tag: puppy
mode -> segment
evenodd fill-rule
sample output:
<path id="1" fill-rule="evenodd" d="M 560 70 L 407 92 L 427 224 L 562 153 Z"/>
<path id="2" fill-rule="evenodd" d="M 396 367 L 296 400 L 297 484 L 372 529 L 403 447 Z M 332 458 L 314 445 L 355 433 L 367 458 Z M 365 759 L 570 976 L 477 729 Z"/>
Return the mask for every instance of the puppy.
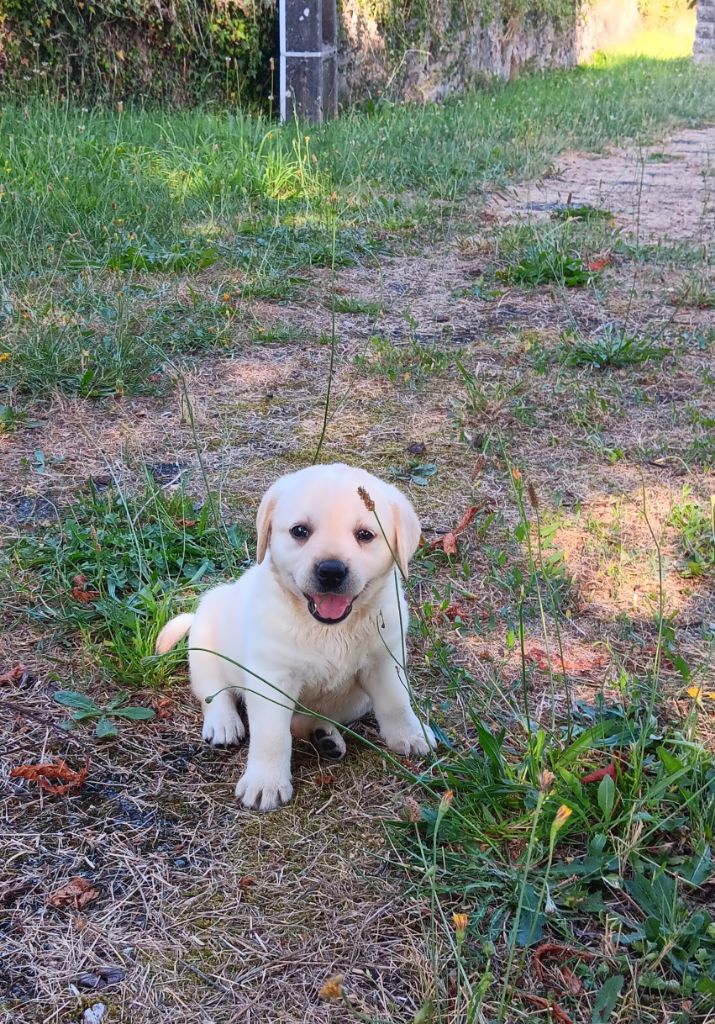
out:
<path id="1" fill-rule="evenodd" d="M 403 670 L 408 611 L 395 561 L 404 575 L 420 539 L 420 524 L 412 506 L 398 490 L 362 470 L 337 464 L 307 468 L 278 479 L 262 498 L 257 515 L 257 563 L 236 581 L 205 593 L 195 614 L 182 614 L 168 623 L 157 638 L 156 653 L 166 653 L 189 631 L 189 659 L 192 690 L 201 703 L 204 715 L 203 738 L 217 746 L 242 740 L 246 732 L 235 702 L 239 695 L 244 699 L 250 730 L 250 743 L 245 771 L 235 791 L 245 806 L 270 810 L 290 800 L 293 789 L 291 779 L 291 735 L 311 741 L 326 757 L 343 757 L 346 745 L 334 722 L 349 724 L 373 709 L 387 747 L 402 755 L 424 755 L 436 744 L 433 733 L 412 710 Z M 358 490 L 368 495 L 366 505 Z"/>

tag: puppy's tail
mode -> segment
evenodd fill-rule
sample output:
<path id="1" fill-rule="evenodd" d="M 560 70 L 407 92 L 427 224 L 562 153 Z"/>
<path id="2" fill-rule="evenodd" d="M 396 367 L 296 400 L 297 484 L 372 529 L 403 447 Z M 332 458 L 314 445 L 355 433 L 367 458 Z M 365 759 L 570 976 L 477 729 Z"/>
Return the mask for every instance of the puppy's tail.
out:
<path id="1" fill-rule="evenodd" d="M 171 650 L 188 632 L 196 615 L 189 613 L 184 613 L 172 619 L 163 627 L 158 636 L 156 641 L 155 650 L 155 654 L 164 654 Z"/>

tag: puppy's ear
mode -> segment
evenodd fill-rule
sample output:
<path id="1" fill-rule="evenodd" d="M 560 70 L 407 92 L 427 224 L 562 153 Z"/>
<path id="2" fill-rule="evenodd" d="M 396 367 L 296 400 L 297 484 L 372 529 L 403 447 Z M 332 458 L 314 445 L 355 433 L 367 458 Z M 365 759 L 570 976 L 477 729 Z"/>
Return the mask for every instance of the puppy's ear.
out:
<path id="1" fill-rule="evenodd" d="M 272 518 L 278 498 L 280 481 L 276 481 L 268 490 L 263 497 L 259 505 L 256 522 L 257 536 L 257 560 L 259 564 L 263 561 L 269 544 L 272 526 Z"/>
<path id="2" fill-rule="evenodd" d="M 393 548 L 398 566 L 404 578 L 408 577 L 408 564 L 418 547 L 421 535 L 421 526 L 414 508 L 404 495 L 394 488 L 395 498 L 392 503 L 393 531 L 394 529 Z"/>

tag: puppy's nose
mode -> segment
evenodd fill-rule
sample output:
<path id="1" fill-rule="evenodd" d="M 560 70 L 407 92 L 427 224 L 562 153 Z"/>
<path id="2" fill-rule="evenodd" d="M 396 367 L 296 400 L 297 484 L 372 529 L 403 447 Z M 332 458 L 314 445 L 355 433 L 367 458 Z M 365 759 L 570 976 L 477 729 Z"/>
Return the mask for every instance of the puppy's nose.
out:
<path id="1" fill-rule="evenodd" d="M 319 583 L 326 587 L 336 587 L 343 583 L 347 576 L 349 571 L 347 566 L 342 562 L 338 560 L 324 560 L 316 565 L 316 576 Z"/>

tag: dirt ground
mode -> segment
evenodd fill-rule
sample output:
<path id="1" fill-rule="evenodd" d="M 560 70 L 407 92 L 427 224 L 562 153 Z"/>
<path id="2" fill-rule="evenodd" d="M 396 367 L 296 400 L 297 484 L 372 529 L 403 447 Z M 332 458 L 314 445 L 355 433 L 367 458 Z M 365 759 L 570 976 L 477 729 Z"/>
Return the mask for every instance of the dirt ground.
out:
<path id="1" fill-rule="evenodd" d="M 13 1024 L 92 1021 L 84 1012 L 101 1002 L 107 1022 L 133 1024 L 287 1024 L 349 1021 L 354 1015 L 318 996 L 324 981 L 340 973 L 356 1010 L 372 1021 L 412 1021 L 430 987 L 431 957 L 425 921 L 428 908 L 406 892 L 382 823 L 403 814 L 409 791 L 375 753 L 352 742 L 347 760 L 336 767 L 297 750 L 295 802 L 268 817 L 242 810 L 232 796 L 246 750 L 211 750 L 200 742 L 198 710 L 185 689 L 172 690 L 157 722 L 122 730 L 120 739 L 100 746 L 87 731 L 66 735 L 50 693 L 59 687 L 105 692 L 101 676 L 49 626 L 28 625 L 15 595 L 7 611 L 0 672 L 22 661 L 28 677 L 3 684 L 0 715 L 3 791 L 0 827 L 4 862 L 0 884 L 0 976 Z M 454 238 L 411 255 L 337 272 L 337 294 L 384 305 L 380 317 L 338 314 L 337 374 L 323 459 L 355 462 L 387 475 L 395 465 L 409 475 L 410 445 L 439 470 L 426 488 L 405 482 L 430 540 L 454 525 L 469 504 L 486 502 L 513 525 L 517 515 L 502 454 L 483 440 L 496 434 L 558 521 L 556 537 L 574 584 L 563 625 L 566 656 L 581 664 L 570 681 L 573 694 L 593 701 L 623 666 L 638 672 L 652 654 L 658 571 L 642 498 L 666 559 L 665 599 L 681 648 L 704 679 L 714 666 L 702 625 L 715 620 L 710 586 L 680 573 L 677 537 L 666 521 L 684 486 L 706 501 L 714 479 L 685 456 L 693 432 L 691 410 L 713 417 L 712 350 L 689 343 L 676 360 L 599 374 L 585 370 L 562 378 L 535 373 L 530 354 L 575 323 L 587 331 L 614 317 L 692 337 L 712 326 L 712 311 L 672 303 L 684 271 L 672 263 L 611 262 L 599 290 L 503 287 L 494 299 L 474 294 L 474 283 L 494 261 L 493 233 L 505 224 L 547 219 L 557 203 L 588 203 L 611 210 L 622 235 L 667 245 L 713 246 L 715 129 L 680 132 L 656 148 L 564 157 L 552 178 L 517 187 L 470 214 Z M 327 273 L 314 272 L 305 304 L 253 304 L 254 316 L 306 329 L 306 341 L 246 347 L 200 359 L 186 379 L 204 464 L 213 487 L 220 488 L 227 518 L 251 520 L 262 490 L 277 474 L 310 461 L 320 430 L 330 348 L 314 339 L 331 328 Z M 9 533 L 48 522 L 83 490 L 89 477 L 110 473 L 125 487 L 139 479 L 144 464 L 180 464 L 188 488 L 201 492 L 201 474 L 185 403 L 174 397 L 102 404 L 49 396 L 35 428 L 0 439 L 0 515 Z M 503 640 L 514 609 L 492 578 L 488 536 L 464 538 L 461 586 L 470 628 L 460 631 L 444 616 L 436 624 L 478 686 L 475 697 L 492 720 L 510 727 L 508 696 L 515 684 L 515 659 Z M 369 338 L 378 332 L 400 350 L 410 339 L 410 316 L 418 343 L 458 351 L 488 396 L 480 412 L 460 412 L 461 385 L 453 367 L 419 382 L 363 372 L 355 356 L 370 356 Z M 54 757 L 90 772 L 79 794 L 55 798 L 8 774 L 12 766 Z M 52 908 L 49 896 L 78 874 L 91 880 L 99 895 L 84 908 Z M 413 644 L 414 686 L 439 704 L 441 683 L 426 662 L 425 640 Z M 465 738 L 459 698 L 444 713 L 443 724 L 457 744 Z M 417 569 L 413 602 L 419 606 L 447 581 L 423 577 Z M 674 707 L 682 700 L 680 679 L 666 666 L 663 681 Z M 533 688 L 538 712 L 552 702 L 543 680 Z M 35 449 L 44 452 L 44 473 L 32 471 Z M 209 270 L 190 281 L 195 289 L 211 283 Z M 156 691 L 136 695 L 158 707 Z M 529 642 L 544 645 L 535 622 Z"/>

